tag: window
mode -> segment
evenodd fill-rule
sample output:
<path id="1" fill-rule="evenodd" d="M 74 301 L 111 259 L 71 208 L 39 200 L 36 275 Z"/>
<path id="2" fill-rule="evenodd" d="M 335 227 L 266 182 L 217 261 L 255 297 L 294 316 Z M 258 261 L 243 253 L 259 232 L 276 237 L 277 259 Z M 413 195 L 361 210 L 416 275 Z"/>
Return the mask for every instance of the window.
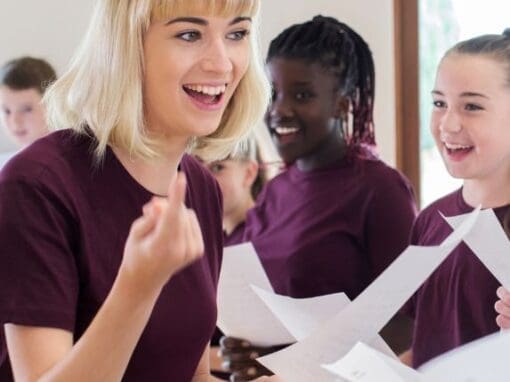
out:
<path id="1" fill-rule="evenodd" d="M 482 2 L 478 0 L 419 0 L 419 78 L 420 150 L 420 184 L 421 206 L 424 207 L 438 198 L 460 187 L 461 180 L 452 178 L 446 171 L 429 131 L 429 118 L 432 106 L 430 92 L 434 83 L 437 65 L 446 50 L 457 42 L 482 34 L 500 34 L 505 28 L 510 27 L 510 2 L 498 0 L 486 0 Z"/>

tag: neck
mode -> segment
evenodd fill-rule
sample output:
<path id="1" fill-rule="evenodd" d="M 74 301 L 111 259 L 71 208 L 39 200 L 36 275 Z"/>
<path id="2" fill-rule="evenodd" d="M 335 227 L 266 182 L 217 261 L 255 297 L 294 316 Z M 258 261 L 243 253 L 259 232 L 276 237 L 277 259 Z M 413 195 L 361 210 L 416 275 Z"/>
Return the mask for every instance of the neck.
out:
<path id="1" fill-rule="evenodd" d="M 153 194 L 162 196 L 167 195 L 169 186 L 172 179 L 176 176 L 178 167 L 184 151 L 179 151 L 162 153 L 159 157 L 152 159 L 147 159 L 131 156 L 126 150 L 118 148 L 112 148 L 113 152 L 129 174 L 143 187 Z"/>
<path id="2" fill-rule="evenodd" d="M 223 229 L 227 234 L 231 234 L 238 225 L 245 221 L 248 210 L 254 207 L 254 202 L 250 195 L 240 206 L 233 211 L 224 214 L 223 221 Z"/>
<path id="3" fill-rule="evenodd" d="M 462 195 L 466 203 L 474 207 L 480 205 L 484 208 L 494 208 L 510 204 L 510 179 L 510 175 L 499 179 L 494 178 L 481 180 L 477 179 L 466 179 L 463 184 Z"/>
<path id="4" fill-rule="evenodd" d="M 346 144 L 342 136 L 340 129 L 335 129 L 329 136 L 324 139 L 316 149 L 311 153 L 297 159 L 296 162 L 297 167 L 302 171 L 310 171 L 328 166 L 332 164 L 340 161 L 344 158 L 347 148 Z"/>

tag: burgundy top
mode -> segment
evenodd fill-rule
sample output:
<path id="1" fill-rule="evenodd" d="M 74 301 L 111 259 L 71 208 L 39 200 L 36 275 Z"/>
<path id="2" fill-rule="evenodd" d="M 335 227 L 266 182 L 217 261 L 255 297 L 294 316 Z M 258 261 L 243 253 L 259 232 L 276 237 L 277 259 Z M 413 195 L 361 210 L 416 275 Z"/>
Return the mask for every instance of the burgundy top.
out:
<path id="1" fill-rule="evenodd" d="M 466 245 L 462 242 L 425 282 L 404 308 L 415 320 L 413 340 L 413 366 L 417 367 L 434 357 L 454 348 L 498 330 L 494 305 L 497 300 L 496 291 L 500 284 Z M 448 217 L 467 213 L 474 209 L 463 200 L 461 189 L 438 200 L 422 211 L 416 221 L 411 238 L 412 244 L 429 246 L 439 244 L 453 231 L 438 212 Z M 494 209 L 499 221 L 510 209 L 509 205 Z"/>
<path id="2" fill-rule="evenodd" d="M 413 192 L 409 183 L 401 174 L 378 160 L 351 158 L 333 167 L 304 172 L 293 166 L 269 182 L 259 196 L 255 207 L 248 212 L 244 240 L 253 242 L 274 289 L 277 293 L 299 298 L 310 297 L 344 291 L 352 300 L 407 247 L 410 229 L 416 213 Z"/>
<path id="3" fill-rule="evenodd" d="M 224 246 L 228 246 L 238 244 L 243 242 L 243 238 L 245 227 L 245 221 L 243 221 L 235 227 L 233 231 L 229 234 L 225 233 L 224 240 Z"/>
<path id="4" fill-rule="evenodd" d="M 131 224 L 141 213 L 142 207 L 153 195 L 133 179 L 108 148 L 103 164 L 94 165 L 90 138 L 63 129 L 38 141 L 9 162 L 0 175 L 0 324 L 9 323 L 33 326 L 60 328 L 72 332 L 76 341 L 86 329 L 109 293 L 120 266 L 124 246 Z M 186 205 L 196 211 L 205 242 L 205 256 L 174 276 L 163 289 L 131 358 L 123 381 L 190 381 L 195 371 L 200 358 L 214 330 L 216 315 L 216 290 L 222 253 L 221 204 L 219 189 L 211 175 L 192 157 L 185 155 L 179 165 L 187 178 Z M 0 376 L 7 375 L 8 364 L 5 360 L 5 342 L 0 347 Z"/>

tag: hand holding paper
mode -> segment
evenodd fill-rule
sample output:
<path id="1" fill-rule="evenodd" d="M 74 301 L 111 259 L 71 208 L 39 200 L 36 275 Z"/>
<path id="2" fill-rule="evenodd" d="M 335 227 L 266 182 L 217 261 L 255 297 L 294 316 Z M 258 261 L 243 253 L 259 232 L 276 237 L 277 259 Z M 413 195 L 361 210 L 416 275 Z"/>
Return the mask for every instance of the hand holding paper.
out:
<path id="1" fill-rule="evenodd" d="M 267 307 L 257 296 L 250 286 L 252 284 L 264 289 L 273 290 L 258 257 L 251 243 L 246 243 L 239 245 L 225 248 L 218 289 L 218 318 L 217 325 L 226 335 L 248 340 L 253 344 L 263 346 L 271 346 L 292 343 L 295 339 L 282 324 L 278 321 Z"/>

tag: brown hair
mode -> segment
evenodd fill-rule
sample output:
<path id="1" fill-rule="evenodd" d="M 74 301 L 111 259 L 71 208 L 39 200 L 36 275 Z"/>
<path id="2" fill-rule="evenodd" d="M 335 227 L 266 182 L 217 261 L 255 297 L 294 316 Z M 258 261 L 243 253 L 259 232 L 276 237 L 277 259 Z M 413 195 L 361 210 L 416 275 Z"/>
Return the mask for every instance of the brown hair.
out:
<path id="1" fill-rule="evenodd" d="M 8 87 L 14 90 L 20 90 L 35 89 L 42 95 L 50 84 L 56 80 L 56 73 L 52 66 L 46 61 L 42 59 L 30 57 L 22 57 L 6 62 L 0 69 L 0 84 Z"/>

